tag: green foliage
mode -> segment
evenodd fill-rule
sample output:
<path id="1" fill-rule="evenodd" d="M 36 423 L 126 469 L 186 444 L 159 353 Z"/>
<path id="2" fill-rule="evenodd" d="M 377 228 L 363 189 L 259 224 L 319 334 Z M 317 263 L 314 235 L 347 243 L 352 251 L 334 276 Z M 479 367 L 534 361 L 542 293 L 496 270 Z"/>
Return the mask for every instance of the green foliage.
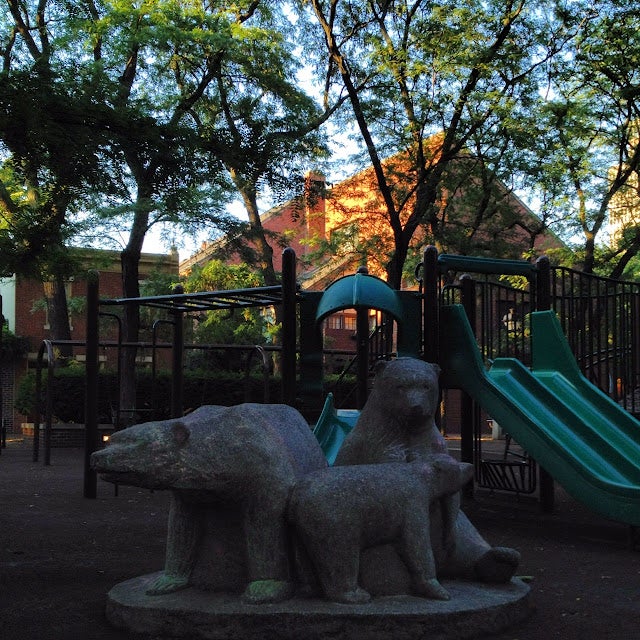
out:
<path id="1" fill-rule="evenodd" d="M 22 378 L 16 389 L 14 397 L 14 408 L 20 413 L 27 416 L 32 416 L 35 411 L 35 400 L 36 396 L 35 389 L 35 373 L 30 372 Z"/>
<path id="2" fill-rule="evenodd" d="M 17 336 L 9 330 L 7 326 L 3 324 L 2 329 L 2 341 L 0 355 L 3 359 L 14 360 L 27 353 L 29 349 L 29 339 Z"/>
<path id="3" fill-rule="evenodd" d="M 263 310 L 256 308 L 247 308 L 219 311 L 209 311 L 203 316 L 199 318 L 193 332 L 194 341 L 211 344 L 261 344 L 265 342 L 268 322 Z M 233 290 L 259 286 L 263 284 L 262 277 L 246 264 L 228 265 L 219 260 L 211 260 L 203 267 L 195 268 L 183 283 L 186 292 Z"/>
<path id="4" fill-rule="evenodd" d="M 629 262 L 623 273 L 623 279 L 629 281 L 640 282 L 640 255 L 635 255 Z"/>
<path id="5" fill-rule="evenodd" d="M 639 24 L 638 13 L 629 4 L 613 1 L 598 4 L 598 11 L 590 11 L 588 6 L 579 3 L 563 16 L 569 25 L 571 34 L 562 53 L 549 61 L 547 93 L 539 95 L 532 114 L 531 129 L 537 133 L 530 138 L 529 148 L 533 155 L 529 178 L 541 205 L 543 216 L 556 221 L 553 228 L 570 239 L 575 248 L 579 266 L 585 270 L 619 277 L 628 261 L 640 249 L 640 238 L 636 233 L 629 235 L 619 247 L 607 246 L 604 236 L 608 214 L 633 218 L 640 202 L 637 196 L 637 177 L 640 166 L 640 148 L 638 144 L 638 123 L 640 116 L 640 74 L 638 64 L 640 57 L 640 42 L 637 37 Z"/>
<path id="6" fill-rule="evenodd" d="M 538 224 L 526 225 L 532 246 L 537 234 L 549 228 L 575 245 L 585 269 L 620 274 L 640 248 L 640 233 L 635 222 L 616 247 L 606 247 L 601 239 L 616 196 L 624 192 L 627 214 L 638 206 L 640 91 L 640 52 L 638 7 L 614 0 L 594 4 L 578 0 L 526 0 L 516 3 L 453 0 L 404 2 L 301 0 L 283 5 L 261 1 L 211 2 L 164 0 L 137 3 L 109 0 L 76 4 L 55 0 L 33 3 L 10 1 L 0 20 L 0 272 L 65 276 L 73 270 L 68 243 L 120 241 L 123 228 L 130 232 L 125 256 L 135 260 L 149 227 L 160 224 L 175 239 L 206 227 L 214 238 L 233 230 L 236 250 L 252 258 L 269 283 L 276 277 L 271 260 L 273 242 L 261 227 L 258 202 L 265 198 L 280 201 L 297 193 L 303 171 L 328 156 L 321 127 L 331 117 L 335 133 L 355 132 L 364 154 L 360 161 L 374 166 L 392 247 L 380 250 L 382 233 L 356 248 L 361 253 L 376 253 L 397 285 L 418 230 L 444 250 L 481 255 L 490 252 L 507 255 L 516 221 L 503 195 L 523 188 L 540 214 Z M 225 205 L 240 193 L 250 221 L 241 226 L 225 212 Z M 384 160 L 402 153 L 410 164 L 399 171 Z M 313 97 L 324 90 L 323 108 Z"/>
<path id="7" fill-rule="evenodd" d="M 516 168 L 515 141 L 528 139 L 520 124 L 536 92 L 537 70 L 566 26 L 552 19 L 552 4 L 511 3 L 444 0 L 436 4 L 422 0 L 409 4 L 398 2 L 379 3 L 370 1 L 324 3 L 314 0 L 309 1 L 323 32 L 327 95 L 348 94 L 353 113 L 343 117 L 355 119 L 366 159 L 374 167 L 377 185 L 385 205 L 384 217 L 393 241 L 386 267 L 390 283 L 398 287 L 412 239 L 417 229 L 426 228 L 429 240 L 445 250 L 458 245 L 462 251 L 476 253 L 479 243 L 495 241 L 494 229 L 505 229 L 507 211 L 495 198 L 496 184 Z M 404 165 L 385 160 L 395 153 L 406 160 Z M 461 215 L 446 207 L 455 199 Z M 446 182 L 456 176 L 462 188 Z M 476 183 L 479 188 L 472 194 L 469 185 Z"/>

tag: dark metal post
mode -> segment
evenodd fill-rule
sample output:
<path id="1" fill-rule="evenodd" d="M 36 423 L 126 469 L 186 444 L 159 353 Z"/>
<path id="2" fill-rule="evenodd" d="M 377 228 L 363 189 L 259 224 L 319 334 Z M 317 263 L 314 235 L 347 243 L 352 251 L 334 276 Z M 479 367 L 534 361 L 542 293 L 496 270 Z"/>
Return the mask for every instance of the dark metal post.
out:
<path id="1" fill-rule="evenodd" d="M 461 406 L 461 461 L 474 464 L 474 421 L 476 413 L 473 399 L 466 393 L 462 391 Z M 473 331 L 475 335 L 476 325 L 476 299 L 475 280 L 470 276 L 466 274 L 460 278 L 462 288 L 461 295 L 461 300 Z M 473 496 L 473 481 L 470 481 L 463 490 L 465 495 L 469 497 Z"/>
<path id="2" fill-rule="evenodd" d="M 536 263 L 537 270 L 536 279 L 536 310 L 550 310 L 552 305 L 551 294 L 551 273 L 550 262 L 547 256 L 541 256 Z M 555 490 L 553 477 L 544 469 L 539 464 L 540 498 L 542 511 L 546 513 L 550 513 L 554 511 L 555 503 Z"/>
<path id="3" fill-rule="evenodd" d="M 357 373 L 357 408 L 362 409 L 367 401 L 369 366 L 369 334 L 368 309 L 359 307 L 356 311 L 356 351 Z"/>
<path id="4" fill-rule="evenodd" d="M 38 462 L 39 458 L 39 446 L 40 424 L 42 413 L 42 362 L 45 343 L 42 343 L 39 349 L 37 357 L 35 379 L 35 411 L 33 427 L 33 436 L 32 459 L 33 462 Z"/>
<path id="5" fill-rule="evenodd" d="M 174 313 L 172 360 L 172 378 L 171 401 L 171 418 L 182 417 L 184 409 L 183 405 L 184 359 L 184 316 L 183 312 L 175 309 Z M 177 285 L 174 289 L 173 293 L 178 295 L 184 293 L 184 291 L 181 285 Z"/>
<path id="6" fill-rule="evenodd" d="M 438 252 L 434 246 L 428 246 L 425 250 L 423 256 L 423 345 L 424 361 L 438 363 L 439 361 L 439 311 L 438 288 Z"/>
<path id="7" fill-rule="evenodd" d="M 84 497 L 95 499 L 97 494 L 97 473 L 91 469 L 90 461 L 91 455 L 98 447 L 98 357 L 99 335 L 98 323 L 99 311 L 99 281 L 97 272 L 90 272 L 87 283 L 87 312 L 86 335 L 86 347 L 85 360 L 86 364 L 85 413 L 85 442 L 84 465 Z"/>
<path id="8" fill-rule="evenodd" d="M 4 417 L 3 397 L 3 393 L 2 370 L 4 366 L 4 358 L 2 358 L 2 334 L 4 326 L 4 319 L 2 307 L 2 296 L 0 296 L 0 455 L 2 448 L 6 448 L 6 429 Z"/>
<path id="9" fill-rule="evenodd" d="M 46 339 L 43 343 L 47 351 L 47 373 L 45 413 L 44 464 L 48 467 L 51 463 L 51 443 L 53 415 L 53 380 L 55 365 L 55 353 L 52 342 Z"/>
<path id="10" fill-rule="evenodd" d="M 291 406 L 295 406 L 296 392 L 296 295 L 297 291 L 296 274 L 296 258 L 295 251 L 288 246 L 282 253 L 282 355 L 281 360 L 282 382 L 282 402 Z"/>
<path id="11" fill-rule="evenodd" d="M 547 310 L 551 309 L 551 271 L 549 258 L 545 256 L 541 256 L 536 262 L 537 271 L 536 276 L 536 310 Z"/>

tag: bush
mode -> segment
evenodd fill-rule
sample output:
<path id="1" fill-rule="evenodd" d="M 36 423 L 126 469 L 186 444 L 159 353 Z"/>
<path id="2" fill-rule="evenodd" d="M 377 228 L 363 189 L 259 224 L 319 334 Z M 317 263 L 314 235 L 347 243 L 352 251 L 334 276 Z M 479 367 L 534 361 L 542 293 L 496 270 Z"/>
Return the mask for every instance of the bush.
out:
<path id="1" fill-rule="evenodd" d="M 183 405 L 186 412 L 207 404 L 227 406 L 248 402 L 263 402 L 264 384 L 261 374 L 253 374 L 246 379 L 243 374 L 223 371 L 184 372 Z M 54 421 L 84 423 L 85 395 L 85 383 L 84 368 L 75 366 L 55 370 L 52 382 L 52 412 Z M 159 372 L 154 381 L 150 373 L 145 371 L 137 375 L 137 421 L 168 418 L 170 414 L 171 388 L 171 375 L 168 371 Z M 115 372 L 99 373 L 98 420 L 102 423 L 112 423 L 118 398 L 118 386 Z M 14 401 L 15 408 L 24 415 L 35 415 L 35 372 L 31 371 L 20 381 Z M 272 375 L 269 380 L 269 401 L 278 403 L 281 397 L 281 379 Z M 333 391 L 337 401 L 347 392 L 346 387 L 352 388 L 355 383 L 351 379 Z M 43 395 L 45 391 L 47 373 L 43 371 Z M 44 396 L 42 405 L 44 413 Z"/>
<path id="2" fill-rule="evenodd" d="M 84 368 L 79 367 L 57 368 L 52 379 L 52 413 L 54 421 L 84 423 L 85 395 L 85 383 Z M 17 411 L 27 416 L 35 416 L 36 410 L 36 376 L 35 371 L 29 371 L 21 380 L 16 390 L 14 405 Z M 111 404 L 117 389 L 116 373 L 102 373 L 99 378 L 99 399 L 98 414 L 100 422 L 111 422 Z M 45 408 L 47 377 L 47 372 L 43 370 L 42 379 L 42 388 L 41 409 L 44 415 Z"/>
<path id="3" fill-rule="evenodd" d="M 4 325 L 3 324 L 2 329 L 0 356 L 4 359 L 9 360 L 14 360 L 28 352 L 29 348 L 29 339 L 27 338 L 17 336 Z"/>
<path id="4" fill-rule="evenodd" d="M 183 404 L 186 410 L 191 410 L 205 404 L 232 405 L 246 401 L 261 402 L 263 397 L 263 384 L 261 376 L 252 376 L 246 382 L 242 374 L 226 372 L 192 373 L 185 372 L 183 392 Z M 73 367 L 68 369 L 55 369 L 52 381 L 52 413 L 56 421 L 84 423 L 85 381 L 84 370 Z M 164 419 L 170 416 L 171 376 L 168 372 L 159 372 L 154 381 L 150 373 L 144 372 L 137 375 L 137 408 L 144 419 Z M 115 371 L 99 374 L 98 416 L 100 422 L 108 423 L 112 421 L 118 398 L 118 386 Z M 13 405 L 21 414 L 34 416 L 36 407 L 35 372 L 30 371 L 19 383 Z M 280 397 L 280 380 L 273 378 L 269 381 L 271 401 L 278 402 Z M 44 413 L 44 407 L 47 373 L 43 372 L 42 382 L 43 388 L 42 409 Z"/>

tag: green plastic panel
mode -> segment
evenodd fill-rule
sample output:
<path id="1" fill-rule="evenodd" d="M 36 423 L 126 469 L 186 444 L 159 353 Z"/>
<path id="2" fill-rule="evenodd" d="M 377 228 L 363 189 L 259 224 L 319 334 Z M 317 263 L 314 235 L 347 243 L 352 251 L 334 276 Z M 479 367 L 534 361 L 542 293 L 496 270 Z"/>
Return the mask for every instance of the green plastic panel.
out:
<path id="1" fill-rule="evenodd" d="M 353 275 L 345 276 L 335 281 L 324 291 L 316 312 L 316 321 L 319 322 L 327 316 L 338 311 L 350 308 L 373 308 L 391 314 L 398 322 L 402 321 L 404 313 L 402 303 L 396 291 L 389 286 L 386 282 L 376 277 L 361 273 L 357 273 Z"/>
<path id="2" fill-rule="evenodd" d="M 326 398 L 323 410 L 313 430 L 313 432 L 321 447 L 330 466 L 333 465 L 338 452 L 344 440 L 354 427 L 359 416 L 360 412 L 356 410 L 336 410 L 334 405 L 333 394 L 329 393 Z"/>
<path id="3" fill-rule="evenodd" d="M 466 391 L 576 499 L 604 517 L 640 527 L 640 423 L 584 378 L 579 371 L 554 312 L 534 312 L 532 319 L 534 369 L 530 371 L 518 360 L 508 358 L 497 359 L 489 371 L 485 368 L 474 336 L 463 308 L 458 304 L 441 309 L 441 363 L 447 385 Z"/>

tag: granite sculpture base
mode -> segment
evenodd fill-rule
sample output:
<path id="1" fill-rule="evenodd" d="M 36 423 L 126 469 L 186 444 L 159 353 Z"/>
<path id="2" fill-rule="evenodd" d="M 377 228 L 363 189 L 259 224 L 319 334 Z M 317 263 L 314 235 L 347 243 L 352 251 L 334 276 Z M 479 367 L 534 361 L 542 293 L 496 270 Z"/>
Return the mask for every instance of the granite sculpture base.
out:
<path id="1" fill-rule="evenodd" d="M 502 631 L 524 620 L 533 612 L 529 587 L 516 577 L 506 584 L 484 584 L 455 580 L 445 580 L 441 582 L 451 595 L 450 601 L 432 600 L 410 596 L 383 596 L 361 605 L 341 605 L 318 599 L 296 598 L 275 604 L 249 605 L 238 596 L 209 592 L 192 587 L 174 593 L 150 597 L 145 592 L 159 576 L 155 573 L 122 582 L 111 589 L 108 595 L 106 616 L 115 627 L 155 638 L 181 638 L 213 640 L 325 640 L 329 637 L 335 640 L 411 640 L 424 637 L 430 640 L 457 640 L 482 637 Z"/>

